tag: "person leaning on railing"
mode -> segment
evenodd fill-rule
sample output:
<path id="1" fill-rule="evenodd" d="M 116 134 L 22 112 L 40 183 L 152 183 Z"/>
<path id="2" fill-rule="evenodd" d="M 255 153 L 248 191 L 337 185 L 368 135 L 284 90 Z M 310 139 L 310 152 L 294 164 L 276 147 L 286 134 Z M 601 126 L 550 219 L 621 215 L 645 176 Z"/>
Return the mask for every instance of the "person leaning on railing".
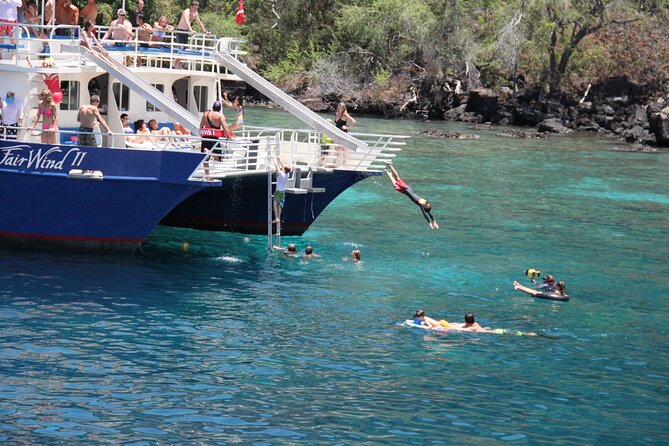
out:
<path id="1" fill-rule="evenodd" d="M 132 39 L 134 35 L 131 23 L 126 18 L 126 10 L 121 8 L 117 12 L 118 19 L 112 21 L 109 28 L 101 40 L 104 42 L 110 39 L 118 42 L 112 42 L 108 44 L 120 47 L 127 45 L 124 41 L 128 41 Z"/>
<path id="2" fill-rule="evenodd" d="M 177 29 L 176 41 L 180 44 L 186 44 L 188 39 L 189 34 L 193 34 L 194 31 L 191 25 L 193 21 L 197 22 L 203 33 L 207 33 L 205 27 L 201 21 L 198 14 L 199 4 L 198 0 L 192 0 L 189 8 L 183 10 Z"/>
<path id="3" fill-rule="evenodd" d="M 195 33 L 191 25 L 193 21 L 196 21 L 200 27 L 203 33 L 208 33 L 205 28 L 199 17 L 198 11 L 199 7 L 199 2 L 196 0 L 192 0 L 189 8 L 183 10 L 176 32 L 176 42 L 181 45 L 185 45 L 187 43 L 189 35 Z M 182 68 L 181 66 L 180 59 L 176 58 L 173 62 L 172 67 L 177 69 Z"/>
<path id="4" fill-rule="evenodd" d="M 151 37 L 151 42 L 162 42 L 166 36 L 166 33 L 172 33 L 174 30 L 174 26 L 168 24 L 166 16 L 161 16 L 158 21 L 154 23 L 152 36 Z"/>

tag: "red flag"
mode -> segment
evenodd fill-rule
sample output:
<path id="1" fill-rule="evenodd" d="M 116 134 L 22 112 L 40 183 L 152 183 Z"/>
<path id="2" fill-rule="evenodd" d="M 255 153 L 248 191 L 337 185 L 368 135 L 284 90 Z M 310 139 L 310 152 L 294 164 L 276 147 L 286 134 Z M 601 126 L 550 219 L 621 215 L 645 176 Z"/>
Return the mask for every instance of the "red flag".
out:
<path id="1" fill-rule="evenodd" d="M 245 21 L 245 15 L 243 3 L 243 0 L 239 0 L 238 11 L 237 9 L 236 18 L 235 18 L 237 25 L 242 26 Z"/>

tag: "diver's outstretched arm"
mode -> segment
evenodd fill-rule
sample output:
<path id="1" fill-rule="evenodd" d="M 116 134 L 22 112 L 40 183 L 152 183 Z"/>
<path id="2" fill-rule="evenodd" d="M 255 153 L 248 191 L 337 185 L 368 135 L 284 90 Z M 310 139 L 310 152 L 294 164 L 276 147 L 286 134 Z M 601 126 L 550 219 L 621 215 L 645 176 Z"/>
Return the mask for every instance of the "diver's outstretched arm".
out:
<path id="1" fill-rule="evenodd" d="M 384 169 L 394 187 L 396 186 L 397 182 L 395 178 L 387 169 Z"/>
<path id="2" fill-rule="evenodd" d="M 526 287 L 522 285 L 516 281 L 514 281 L 513 285 L 516 290 L 519 290 L 531 295 L 534 296 L 540 292 L 536 290 L 531 288 Z"/>
<path id="3" fill-rule="evenodd" d="M 391 170 L 395 178 L 400 178 L 400 177 L 393 165 L 392 161 L 384 161 Z"/>

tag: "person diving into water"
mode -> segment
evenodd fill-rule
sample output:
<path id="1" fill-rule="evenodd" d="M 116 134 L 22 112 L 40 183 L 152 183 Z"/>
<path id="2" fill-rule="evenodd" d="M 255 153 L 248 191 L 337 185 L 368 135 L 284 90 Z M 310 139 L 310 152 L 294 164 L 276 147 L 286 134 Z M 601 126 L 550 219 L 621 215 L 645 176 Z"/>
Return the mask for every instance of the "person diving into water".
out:
<path id="1" fill-rule="evenodd" d="M 438 229 L 439 227 L 438 223 L 432 215 L 431 211 L 432 207 L 430 203 L 424 198 L 417 195 L 408 184 L 403 181 L 392 164 L 392 161 L 385 161 L 391 171 L 385 168 L 385 171 L 392 183 L 395 190 L 409 197 L 415 204 L 419 206 L 431 229 Z"/>

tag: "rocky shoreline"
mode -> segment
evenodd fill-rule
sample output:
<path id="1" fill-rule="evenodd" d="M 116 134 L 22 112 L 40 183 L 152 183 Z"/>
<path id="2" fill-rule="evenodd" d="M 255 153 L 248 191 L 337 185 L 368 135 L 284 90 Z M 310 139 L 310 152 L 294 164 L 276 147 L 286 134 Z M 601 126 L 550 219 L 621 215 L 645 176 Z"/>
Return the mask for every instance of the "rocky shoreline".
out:
<path id="1" fill-rule="evenodd" d="M 564 93 L 552 96 L 543 95 L 536 89 L 526 88 L 515 93 L 506 87 L 499 90 L 480 88 L 460 92 L 459 85 L 453 90 L 447 82 L 428 82 L 430 88 L 407 86 L 390 90 L 407 93 L 389 94 L 389 91 L 366 91 L 356 98 L 349 98 L 310 96 L 308 88 L 301 91 L 288 91 L 306 106 L 317 112 L 332 113 L 340 99 L 347 103 L 350 112 L 379 115 L 392 118 L 426 120 L 444 120 L 534 128 L 528 132 L 513 130 L 501 131 L 500 136 L 515 137 L 542 137 L 573 132 L 589 132 L 613 136 L 638 145 L 634 150 L 653 151 L 648 147 L 669 147 L 669 84 L 652 86 L 636 84 L 625 77 L 616 77 L 591 86 L 579 95 Z M 427 129 L 426 136 L 467 139 L 468 135 L 456 134 L 450 135 Z M 260 104 L 263 100 L 262 95 L 250 89 L 245 93 L 252 103 Z"/>

